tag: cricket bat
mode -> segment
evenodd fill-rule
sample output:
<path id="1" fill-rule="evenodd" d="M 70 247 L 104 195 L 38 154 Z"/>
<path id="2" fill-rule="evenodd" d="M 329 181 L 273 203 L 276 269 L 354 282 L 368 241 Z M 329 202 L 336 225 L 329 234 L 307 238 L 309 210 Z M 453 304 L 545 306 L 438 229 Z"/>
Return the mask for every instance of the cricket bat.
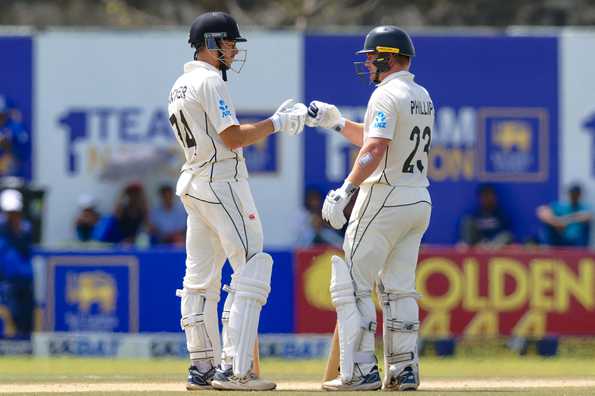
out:
<path id="1" fill-rule="evenodd" d="M 335 327 L 334 333 L 331 342 L 331 346 L 323 378 L 323 382 L 328 381 L 334 379 L 339 375 L 340 361 L 339 336 L 338 322 Z"/>
<path id="2" fill-rule="evenodd" d="M 259 348 L 259 343 L 258 338 L 257 336 L 254 346 L 253 355 L 253 359 L 252 372 L 258 377 L 260 377 L 260 369 Z"/>

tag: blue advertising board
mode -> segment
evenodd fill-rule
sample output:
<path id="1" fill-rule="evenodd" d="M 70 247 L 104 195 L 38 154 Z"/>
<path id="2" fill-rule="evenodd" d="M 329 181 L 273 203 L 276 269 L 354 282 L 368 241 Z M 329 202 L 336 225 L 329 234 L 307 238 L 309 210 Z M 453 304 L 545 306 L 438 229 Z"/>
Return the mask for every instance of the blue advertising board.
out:
<path id="1" fill-rule="evenodd" d="M 42 251 L 36 252 L 45 258 L 47 271 L 46 314 L 46 331 L 141 332 L 180 332 L 180 300 L 176 295 L 176 289 L 181 289 L 185 266 L 185 252 L 178 249 L 153 249 L 149 250 L 113 250 L 102 252 L 78 252 Z M 293 253 L 289 251 L 272 251 L 274 263 L 269 298 L 262 310 L 259 333 L 291 333 L 294 327 L 292 311 L 294 298 L 293 275 Z M 222 279 L 224 284 L 229 284 L 231 277 L 231 266 L 226 264 L 223 269 Z M 222 291 L 219 309 L 221 313 L 226 294 Z"/>
<path id="2" fill-rule="evenodd" d="M 138 260 L 134 255 L 112 256 L 82 255 L 58 255 L 47 258 L 47 294 L 46 298 L 47 316 L 47 328 L 53 331 L 63 331 L 132 332 L 138 332 L 138 303 L 139 299 Z"/>
<path id="3" fill-rule="evenodd" d="M 450 244 L 458 241 L 458 229 L 461 216 L 473 210 L 477 203 L 476 191 L 480 184 L 490 183 L 496 191 L 502 208 L 510 220 L 516 242 L 523 242 L 537 231 L 535 208 L 539 205 L 556 199 L 558 191 L 558 40 L 554 37 L 515 37 L 503 36 L 413 36 L 416 51 L 411 70 L 416 75 L 416 81 L 428 89 L 433 99 L 436 110 L 435 128 L 432 132 L 432 147 L 429 173 L 433 203 L 431 224 L 424 241 L 428 243 Z M 364 35 L 313 35 L 305 36 L 305 101 L 320 100 L 336 104 L 347 117 L 361 122 L 373 86 L 355 76 L 352 60 L 360 60 L 354 53 L 363 46 Z M 308 127 L 305 139 L 304 164 L 304 184 L 325 190 L 336 187 L 348 173 L 355 149 L 339 135 Z"/>
<path id="4" fill-rule="evenodd" d="M 273 134 L 256 143 L 243 148 L 243 152 L 248 170 L 251 175 L 261 174 L 273 174 L 277 173 L 279 169 L 278 162 L 278 138 L 277 134 Z M 264 113 L 250 113 L 245 112 L 238 114 L 239 123 L 254 123 L 268 118 L 270 114 Z"/>
<path id="5" fill-rule="evenodd" d="M 27 36 L 0 36 L 0 53 L 2 57 L 0 64 L 0 112 L 8 115 L 8 120 L 0 120 L 0 135 L 10 139 L 10 149 L 3 148 L 0 152 L 0 176 L 17 176 L 30 180 L 32 169 L 31 142 L 32 120 L 32 38 Z"/>

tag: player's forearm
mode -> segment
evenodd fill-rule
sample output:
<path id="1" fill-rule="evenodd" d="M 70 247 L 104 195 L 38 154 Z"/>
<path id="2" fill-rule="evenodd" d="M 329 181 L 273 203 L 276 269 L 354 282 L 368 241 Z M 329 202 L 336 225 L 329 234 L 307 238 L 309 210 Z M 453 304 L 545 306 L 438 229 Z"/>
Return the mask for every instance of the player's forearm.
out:
<path id="1" fill-rule="evenodd" d="M 385 146 L 374 144 L 366 144 L 359 152 L 351 172 L 347 178 L 348 181 L 357 186 L 361 185 L 374 171 L 379 165 L 384 154 Z"/>
<path id="2" fill-rule="evenodd" d="M 363 145 L 363 124 L 354 122 L 346 119 L 345 122 L 345 126 L 342 131 L 343 136 L 349 141 L 353 144 L 360 147 Z"/>
<path id="3" fill-rule="evenodd" d="M 233 128 L 235 129 L 229 132 L 223 140 L 226 145 L 232 150 L 248 146 L 257 143 L 273 133 L 273 124 L 271 120 L 267 119 L 259 122 L 248 124 L 242 124 Z"/>

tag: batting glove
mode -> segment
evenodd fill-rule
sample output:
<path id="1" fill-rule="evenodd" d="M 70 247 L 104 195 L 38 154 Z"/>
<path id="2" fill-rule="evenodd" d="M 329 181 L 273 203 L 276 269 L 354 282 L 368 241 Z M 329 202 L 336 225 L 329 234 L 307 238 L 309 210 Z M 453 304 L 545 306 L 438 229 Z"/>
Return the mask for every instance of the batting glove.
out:
<path id="1" fill-rule="evenodd" d="M 312 101 L 308 108 L 308 116 L 306 120 L 306 125 L 313 127 L 320 127 L 334 130 L 341 133 L 345 125 L 345 120 L 336 106 L 320 101 Z"/>
<path id="2" fill-rule="evenodd" d="M 307 109 L 305 105 L 301 103 L 296 103 L 295 99 L 289 99 L 284 102 L 270 118 L 273 123 L 274 131 L 277 132 L 279 131 L 287 133 L 291 135 L 299 135 L 303 130 L 307 113 Z"/>
<path id="3" fill-rule="evenodd" d="M 345 180 L 342 186 L 338 189 L 329 191 L 326 197 L 323 205 L 322 214 L 323 219 L 327 221 L 334 229 L 341 229 L 347 221 L 347 220 L 343 212 L 354 192 L 359 188 L 346 180 Z"/>

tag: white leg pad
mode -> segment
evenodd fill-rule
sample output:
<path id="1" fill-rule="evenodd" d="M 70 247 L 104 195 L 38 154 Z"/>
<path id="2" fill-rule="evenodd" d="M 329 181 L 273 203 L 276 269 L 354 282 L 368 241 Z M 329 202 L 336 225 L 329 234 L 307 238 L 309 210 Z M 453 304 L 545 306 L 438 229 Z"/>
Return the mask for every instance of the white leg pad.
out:
<path id="1" fill-rule="evenodd" d="M 406 367 L 410 365 L 414 365 L 418 364 L 417 342 L 419 327 L 419 312 L 417 301 L 420 295 L 414 292 L 410 293 L 397 293 L 385 292 L 381 287 L 379 293 L 381 300 L 384 319 L 383 327 L 385 370 L 385 381 L 388 381 L 387 375 L 390 373 L 399 373 Z"/>
<path id="2" fill-rule="evenodd" d="M 232 340 L 230 336 L 229 327 L 229 319 L 231 308 L 234 298 L 235 293 L 230 286 L 225 285 L 222 289 L 228 293 L 228 294 L 224 304 L 222 315 L 222 331 L 223 345 L 222 354 L 221 358 L 222 362 L 229 366 L 233 365 L 233 357 L 235 353 L 235 349 Z"/>
<path id="3" fill-rule="evenodd" d="M 355 363 L 375 363 L 375 358 L 373 352 L 371 354 L 361 350 L 362 338 L 364 334 L 364 330 L 375 331 L 375 323 L 371 322 L 369 326 L 364 325 L 362 316 L 358 308 L 353 283 L 346 263 L 340 257 L 332 256 L 332 267 L 331 284 L 330 289 L 332 302 L 336 309 L 339 332 L 340 360 L 341 378 L 344 383 L 350 382 L 353 378 Z"/>
<path id="4" fill-rule="evenodd" d="M 359 351 L 356 355 L 355 361 L 362 375 L 367 374 L 373 367 L 377 365 L 375 354 L 376 313 L 376 308 L 372 299 L 371 291 L 364 292 L 364 293 L 356 291 L 356 301 L 357 307 L 362 317 L 362 324 L 363 332 L 361 341 Z"/>
<path id="5" fill-rule="evenodd" d="M 185 332 L 187 344 L 187 348 L 191 360 L 201 360 L 210 361 L 213 366 L 218 366 L 220 362 L 221 349 L 219 333 L 217 309 L 217 304 L 219 300 L 219 295 L 218 291 L 203 290 L 196 290 L 184 288 L 183 290 L 177 290 L 176 295 L 181 298 L 181 327 Z"/>
<path id="6" fill-rule="evenodd" d="M 265 253 L 256 253 L 232 278 L 231 287 L 234 295 L 230 305 L 229 320 L 226 332 L 233 347 L 233 371 L 235 376 L 243 377 L 250 373 L 253 359 L 253 350 L 257 335 L 259 319 L 261 308 L 266 302 L 270 291 L 270 283 L 273 262 L 271 256 Z"/>

